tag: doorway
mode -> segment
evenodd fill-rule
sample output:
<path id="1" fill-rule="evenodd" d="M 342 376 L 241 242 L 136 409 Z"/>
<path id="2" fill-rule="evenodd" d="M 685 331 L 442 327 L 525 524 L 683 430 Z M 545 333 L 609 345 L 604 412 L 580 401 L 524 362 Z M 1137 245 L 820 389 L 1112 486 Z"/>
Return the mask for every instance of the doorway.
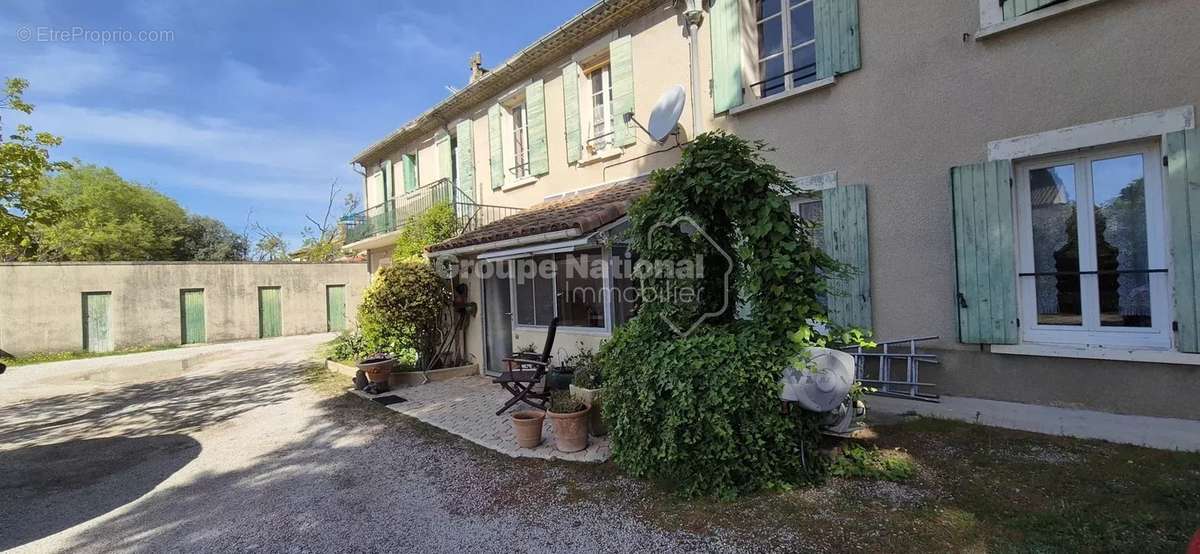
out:
<path id="1" fill-rule="evenodd" d="M 511 355 L 512 351 L 512 301 L 508 268 L 508 262 L 491 262 L 480 268 L 480 278 L 482 285 L 484 351 L 485 349 L 484 371 L 490 375 L 497 375 L 505 369 L 503 359 Z"/>

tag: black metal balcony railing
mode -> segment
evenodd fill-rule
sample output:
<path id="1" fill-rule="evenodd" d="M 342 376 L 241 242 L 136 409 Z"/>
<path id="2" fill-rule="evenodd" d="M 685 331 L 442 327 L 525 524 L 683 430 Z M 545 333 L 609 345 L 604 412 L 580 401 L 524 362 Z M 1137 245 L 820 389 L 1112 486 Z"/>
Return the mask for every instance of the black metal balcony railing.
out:
<path id="1" fill-rule="evenodd" d="M 470 231 L 522 211 L 518 208 L 486 205 L 456 200 L 452 181 L 442 179 L 400 198 L 396 198 L 343 218 L 342 223 L 345 227 L 345 243 L 350 244 L 375 236 L 398 230 L 414 217 L 437 205 L 445 203 L 453 206 L 458 224 L 458 233 Z"/>
<path id="2" fill-rule="evenodd" d="M 441 179 L 402 197 L 394 198 L 343 218 L 342 222 L 345 226 L 345 242 L 348 244 L 398 229 L 404 222 L 438 204 L 454 201 L 453 183 L 447 179 Z"/>
<path id="3" fill-rule="evenodd" d="M 457 202 L 455 206 L 459 224 L 459 233 L 469 232 L 522 211 L 520 208 L 516 208 L 463 202 Z"/>

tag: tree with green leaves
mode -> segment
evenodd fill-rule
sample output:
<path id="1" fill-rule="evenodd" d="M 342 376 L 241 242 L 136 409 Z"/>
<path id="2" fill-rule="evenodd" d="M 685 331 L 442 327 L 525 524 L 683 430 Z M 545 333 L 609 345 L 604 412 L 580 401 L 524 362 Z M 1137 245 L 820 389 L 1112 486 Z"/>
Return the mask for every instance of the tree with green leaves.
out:
<path id="1" fill-rule="evenodd" d="M 239 261 L 246 260 L 249 253 L 249 244 L 245 237 L 234 232 L 222 222 L 214 218 L 193 214 L 189 214 L 186 219 L 178 247 L 177 259 L 184 261 Z"/>
<path id="2" fill-rule="evenodd" d="M 46 224 L 35 224 L 36 259 L 42 261 L 101 261 L 176 260 L 182 237 L 187 225 L 187 214 L 174 200 L 148 187 L 124 180 L 113 169 L 92 165 L 77 165 L 44 180 L 44 192 L 70 213 L 72 217 Z"/>
<path id="3" fill-rule="evenodd" d="M 29 125 L 17 125 L 15 133 L 5 137 L 0 125 L 0 259 L 15 259 L 29 255 L 34 247 L 32 236 L 33 227 L 38 224 L 48 224 L 58 219 L 62 211 L 54 197 L 45 193 L 43 176 L 68 169 L 71 164 L 50 160 L 50 149 L 62 144 L 61 138 L 46 132 L 35 132 Z M 10 110 L 28 115 L 34 111 L 34 106 L 23 100 L 23 94 L 29 85 L 28 81 L 18 78 L 8 78 L 5 83 L 4 98 L 0 102 L 0 110 Z"/>

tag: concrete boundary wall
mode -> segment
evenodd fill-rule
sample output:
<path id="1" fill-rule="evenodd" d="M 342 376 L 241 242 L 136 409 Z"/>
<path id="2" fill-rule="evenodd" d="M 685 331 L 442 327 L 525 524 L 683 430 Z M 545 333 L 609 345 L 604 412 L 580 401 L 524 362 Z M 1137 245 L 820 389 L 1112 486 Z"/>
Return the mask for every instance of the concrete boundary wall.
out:
<path id="1" fill-rule="evenodd" d="M 0 349 L 14 356 L 36 352 L 73 351 L 84 349 L 84 293 L 111 292 L 107 329 L 114 349 L 182 342 L 181 290 L 203 289 L 206 343 L 259 337 L 259 287 L 279 287 L 282 335 L 297 335 L 328 331 L 326 286 L 344 285 L 346 326 L 353 326 L 357 308 L 370 277 L 365 263 L 298 264 L 294 263 L 200 262 L 118 262 L 112 263 L 0 263 Z"/>

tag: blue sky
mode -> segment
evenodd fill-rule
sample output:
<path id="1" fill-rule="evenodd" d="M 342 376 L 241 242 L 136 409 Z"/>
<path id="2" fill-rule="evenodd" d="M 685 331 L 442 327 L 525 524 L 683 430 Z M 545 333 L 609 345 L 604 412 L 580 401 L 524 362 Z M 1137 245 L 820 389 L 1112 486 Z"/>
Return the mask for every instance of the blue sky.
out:
<path id="1" fill-rule="evenodd" d="M 65 139 L 55 157 L 109 166 L 128 179 L 155 187 L 193 212 L 217 217 L 240 233 L 249 217 L 297 242 L 306 214 L 321 215 L 330 182 L 336 179 L 345 191 L 361 194 L 361 179 L 348 164 L 355 153 L 447 96 L 446 85 L 465 85 L 470 54 L 480 50 L 487 68 L 497 64 L 590 5 L 593 0 L 528 0 L 518 3 L 459 0 L 426 1 L 294 2 L 200 0 L 60 1 L 0 0 L 0 77 L 21 76 L 32 82 L 25 99 L 38 107 L 28 123 Z M 116 33 L 112 42 L 96 41 L 102 31 L 128 31 L 134 40 Z M 138 40 L 143 30 L 168 40 Z M 21 120 L 5 113 L 6 127 Z"/>

